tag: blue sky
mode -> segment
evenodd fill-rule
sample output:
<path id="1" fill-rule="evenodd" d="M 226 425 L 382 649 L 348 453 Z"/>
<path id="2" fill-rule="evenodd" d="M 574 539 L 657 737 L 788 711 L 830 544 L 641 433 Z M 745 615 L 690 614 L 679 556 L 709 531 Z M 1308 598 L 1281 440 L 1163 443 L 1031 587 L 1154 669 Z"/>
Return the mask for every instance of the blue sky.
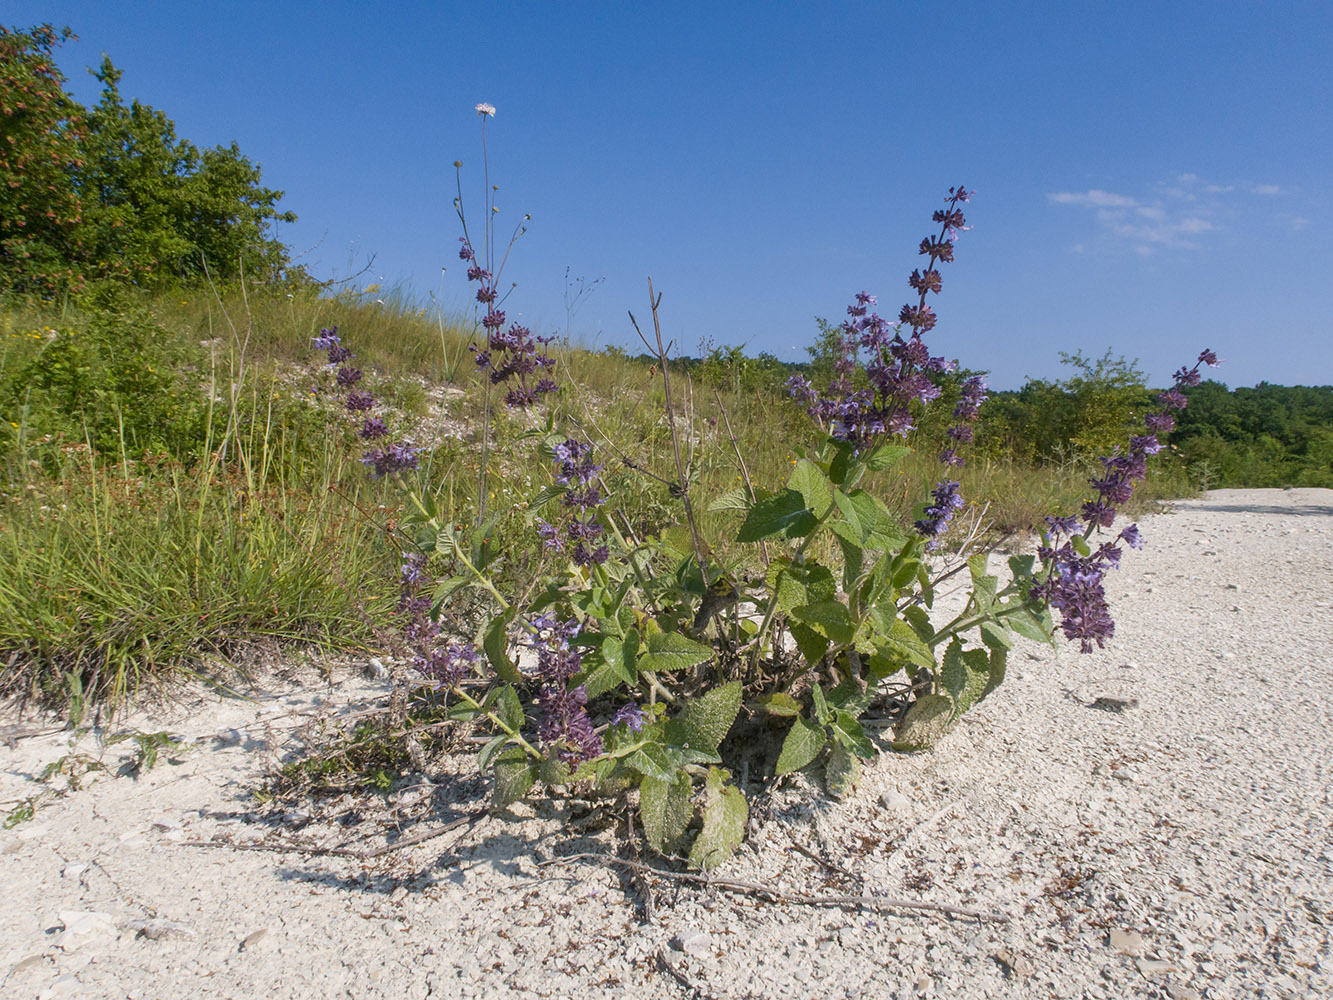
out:
<path id="1" fill-rule="evenodd" d="M 1228 362 L 1215 376 L 1231 385 L 1333 383 L 1333 205 L 1333 75 L 1327 71 L 1333 4 L 1236 2 L 900 4 L 694 3 L 35 3 L 11 0 L 3 16 L 9 25 L 68 24 L 81 36 L 58 55 L 72 92 L 90 104 L 98 86 L 84 71 L 108 53 L 124 73 L 121 90 L 170 114 L 182 135 L 204 146 L 236 140 L 301 220 L 279 231 L 318 277 L 346 275 L 375 260 L 365 279 L 438 296 L 448 309 L 465 309 L 469 293 L 457 254 L 454 160 L 463 160 L 463 197 L 472 224 L 485 214 L 478 101 L 498 108 L 486 132 L 501 233 L 532 214 L 502 278 L 517 283 L 506 309 L 538 332 L 571 332 L 584 343 L 636 345 L 626 311 L 646 318 L 648 276 L 662 295 L 663 330 L 688 354 L 705 341 L 803 361 L 818 316 L 839 320 L 855 292 L 868 289 L 890 316 L 907 300 L 916 247 L 949 185 L 974 187 L 967 232 L 945 273 L 931 349 L 990 373 L 993 386 L 1016 389 L 1026 377 L 1061 377 L 1060 351 L 1136 357 L 1155 385 L 1210 346 Z M 570 318 L 565 305 L 566 271 L 600 283 Z"/>

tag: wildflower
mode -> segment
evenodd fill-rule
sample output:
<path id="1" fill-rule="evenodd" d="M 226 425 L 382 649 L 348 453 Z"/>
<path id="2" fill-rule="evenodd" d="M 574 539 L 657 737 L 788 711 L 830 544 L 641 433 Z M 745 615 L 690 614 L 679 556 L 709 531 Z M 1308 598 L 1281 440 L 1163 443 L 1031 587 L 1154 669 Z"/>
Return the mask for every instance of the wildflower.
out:
<path id="1" fill-rule="evenodd" d="M 955 512 L 962 507 L 963 501 L 958 491 L 960 484 L 956 481 L 943 481 L 936 486 L 932 493 L 935 503 L 925 509 L 923 518 L 913 524 L 919 533 L 931 539 L 928 548 L 935 548 L 938 544 L 937 538 L 945 531 Z"/>
<path id="2" fill-rule="evenodd" d="M 355 385 L 364 376 L 361 370 L 349 367 L 343 367 L 338 370 L 337 375 L 335 380 L 337 385 L 342 388 L 349 388 Z"/>
<path id="3" fill-rule="evenodd" d="M 392 444 L 382 449 L 377 448 L 369 452 L 360 460 L 372 470 L 377 479 L 404 470 L 418 468 L 418 454 L 422 449 L 415 448 L 409 441 Z"/>
<path id="4" fill-rule="evenodd" d="M 563 744 L 558 754 L 563 761 L 573 767 L 602 753 L 604 749 L 601 739 L 596 733 L 586 712 L 587 695 L 583 686 L 569 690 L 549 687 L 541 693 L 538 701 L 544 716 L 538 732 L 544 742 Z"/>
<path id="5" fill-rule="evenodd" d="M 475 109 L 479 117 L 493 117 L 496 113 L 495 107 L 487 103 L 480 103 L 476 105 Z"/>
<path id="6" fill-rule="evenodd" d="M 438 691 L 452 687 L 473 671 L 481 662 L 481 654 L 473 646 L 460 644 L 449 644 L 442 647 L 434 647 L 425 654 L 414 658 L 414 666 L 433 683 L 433 687 Z"/>
<path id="7" fill-rule="evenodd" d="M 639 732 L 646 724 L 646 716 L 640 707 L 635 702 L 630 702 L 618 709 L 611 721 L 612 727 L 623 725 L 627 726 L 631 732 Z"/>
<path id="8" fill-rule="evenodd" d="M 368 393 L 357 391 L 349 392 L 345 400 L 345 408 L 352 412 L 360 412 L 370 410 L 375 404 L 375 398 Z"/>

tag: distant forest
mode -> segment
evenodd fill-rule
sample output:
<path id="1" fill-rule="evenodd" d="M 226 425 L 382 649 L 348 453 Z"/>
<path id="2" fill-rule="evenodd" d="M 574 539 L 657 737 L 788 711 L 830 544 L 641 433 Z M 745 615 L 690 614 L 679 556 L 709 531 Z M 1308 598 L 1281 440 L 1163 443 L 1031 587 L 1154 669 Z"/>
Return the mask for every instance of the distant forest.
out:
<path id="1" fill-rule="evenodd" d="M 1190 405 L 1177 416 L 1177 427 L 1166 439 L 1162 461 L 1183 464 L 1193 484 L 1200 488 L 1333 487 L 1333 385 L 1285 387 L 1266 383 L 1231 390 L 1221 382 L 1207 381 L 1185 390 Z M 1036 465 L 1089 460 L 1109 453 L 1132 433 L 1141 433 L 1143 415 L 1157 408 L 1156 395 L 1137 366 L 1109 353 L 1097 360 L 1077 354 L 1061 357 L 1074 374 L 1059 380 L 1031 379 L 1020 389 L 994 392 L 984 406 L 976 428 L 975 455 Z M 820 320 L 821 336 L 807 364 L 783 362 L 768 354 L 748 358 L 740 348 L 704 345 L 703 358 L 680 358 L 679 365 L 704 384 L 781 393 L 785 382 L 794 372 L 826 378 L 831 370 L 835 328 Z M 920 428 L 928 439 L 942 435 L 959 381 L 973 373 L 961 371 L 940 377 L 942 396 Z M 654 359 L 642 356 L 645 366 Z"/>

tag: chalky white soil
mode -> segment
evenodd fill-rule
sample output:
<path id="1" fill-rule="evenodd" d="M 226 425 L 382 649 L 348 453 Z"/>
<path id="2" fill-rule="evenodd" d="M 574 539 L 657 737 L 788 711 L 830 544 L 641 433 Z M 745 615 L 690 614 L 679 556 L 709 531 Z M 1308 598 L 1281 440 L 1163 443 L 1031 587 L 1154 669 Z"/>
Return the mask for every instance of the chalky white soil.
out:
<path id="1" fill-rule="evenodd" d="M 1142 522 L 1146 549 L 1129 553 L 1108 583 L 1119 628 L 1110 647 L 1090 655 L 1026 645 L 1013 651 L 1008 682 L 928 754 L 880 756 L 850 802 L 827 802 L 803 775 L 755 802 L 748 844 L 718 875 L 810 895 L 862 895 L 949 904 L 1007 917 L 1007 923 L 904 909 L 795 905 L 656 878 L 651 923 L 632 877 L 591 862 L 537 866 L 558 854 L 615 851 L 615 832 L 574 808 L 541 801 L 372 859 L 310 853 L 299 846 L 370 848 L 431 830 L 484 804 L 467 759 L 430 771 L 432 779 L 360 814 L 346 803 L 315 807 L 315 816 L 267 811 L 253 797 L 267 769 L 296 748 L 313 719 L 383 705 L 388 687 L 348 668 L 328 682 L 271 679 L 247 701 L 197 690 L 173 708 L 116 722 L 112 729 L 173 730 L 194 744 L 135 779 L 115 773 L 133 744 L 100 745 L 92 732 L 70 750 L 70 736 L 36 720 L 0 719 L 3 811 L 38 791 L 41 768 L 73 752 L 101 758 L 108 770 L 81 790 L 40 800 L 34 817 L 0 834 L 0 995 L 7 997 L 722 997 L 1330 997 L 1333 986 L 1333 490 L 1287 491 L 1215 491 Z M 1119 713 L 1094 706 L 1100 698 L 1136 703 Z"/>

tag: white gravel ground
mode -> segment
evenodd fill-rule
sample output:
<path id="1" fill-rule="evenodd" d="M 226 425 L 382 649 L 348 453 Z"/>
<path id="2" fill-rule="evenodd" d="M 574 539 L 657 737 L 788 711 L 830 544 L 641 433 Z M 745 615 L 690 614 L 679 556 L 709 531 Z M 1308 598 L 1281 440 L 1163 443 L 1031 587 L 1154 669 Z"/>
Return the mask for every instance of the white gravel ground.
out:
<path id="1" fill-rule="evenodd" d="M 7 997 L 713 997 L 1315 998 L 1333 996 L 1333 490 L 1215 491 L 1143 522 L 1146 549 L 1130 553 L 1108 583 L 1119 628 L 1111 647 L 1090 655 L 1026 645 L 1013 653 L 1008 682 L 929 753 L 880 756 L 851 801 L 833 804 L 800 776 L 754 809 L 748 845 L 717 875 L 812 895 L 872 895 L 956 905 L 1007 917 L 1006 923 L 909 910 L 798 905 L 657 879 L 652 922 L 629 875 L 586 862 L 538 867 L 535 861 L 578 851 L 614 851 L 613 832 L 582 822 L 575 808 L 541 802 L 369 860 L 286 850 L 238 850 L 293 841 L 330 846 L 356 841 L 357 826 L 264 817 L 252 796 L 266 768 L 294 746 L 299 723 L 381 702 L 385 685 L 348 675 L 331 684 L 272 684 L 252 702 L 195 693 L 190 704 L 116 724 L 186 734 L 195 747 L 134 778 L 114 776 L 133 744 L 107 745 L 0 718 L 0 796 L 6 812 L 44 787 L 35 781 L 44 766 L 74 752 L 101 758 L 109 770 L 81 790 L 40 800 L 34 817 L 0 834 L 0 995 Z M 378 818 L 437 811 L 408 835 L 475 807 L 479 787 L 465 763 L 387 805 Z M 1134 704 L 1117 713 L 1098 698 Z"/>

